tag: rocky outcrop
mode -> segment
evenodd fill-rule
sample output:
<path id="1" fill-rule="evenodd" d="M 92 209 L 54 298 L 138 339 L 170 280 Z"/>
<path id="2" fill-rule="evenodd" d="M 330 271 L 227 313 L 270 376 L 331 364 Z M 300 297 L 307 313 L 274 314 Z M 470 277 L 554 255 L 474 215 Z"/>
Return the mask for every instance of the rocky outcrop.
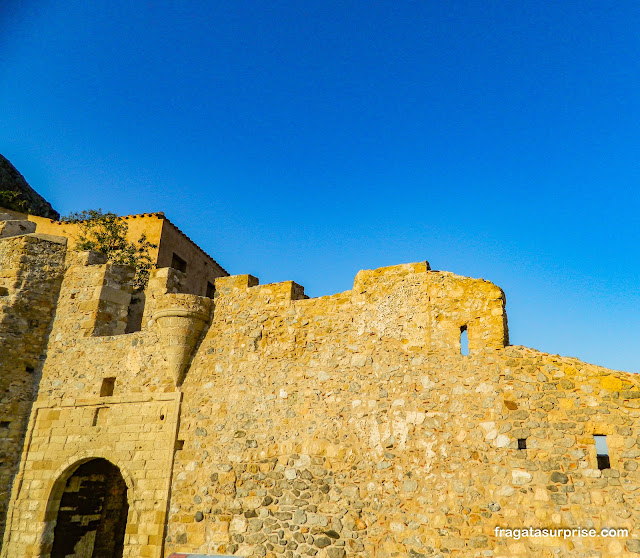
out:
<path id="1" fill-rule="evenodd" d="M 60 218 L 59 213 L 53 209 L 53 207 L 29 185 L 19 171 L 14 167 L 10 161 L 0 154 L 0 207 L 6 208 L 56 220 Z"/>

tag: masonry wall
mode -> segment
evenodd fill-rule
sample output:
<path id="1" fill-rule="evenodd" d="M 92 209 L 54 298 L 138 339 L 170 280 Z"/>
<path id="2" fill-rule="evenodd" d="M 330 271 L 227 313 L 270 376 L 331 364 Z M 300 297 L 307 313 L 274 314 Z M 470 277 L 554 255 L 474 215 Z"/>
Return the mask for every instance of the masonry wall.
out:
<path id="1" fill-rule="evenodd" d="M 35 235 L 0 238 L 0 532 L 4 531 L 7 508 L 11 486 L 17 470 L 28 420 L 41 376 L 42 357 L 64 269 L 65 239 Z"/>
<path id="2" fill-rule="evenodd" d="M 640 553 L 638 487 L 640 387 L 636 376 L 508 344 L 504 293 L 489 282 L 431 270 L 424 262 L 358 273 L 352 291 L 310 300 L 294 282 L 263 285 L 249 275 L 217 278 L 215 300 L 180 293 L 181 273 L 157 269 L 148 286 L 142 331 L 122 335 L 122 316 L 128 302 L 127 270 L 104 264 L 89 254 L 72 263 L 64 278 L 41 381 L 12 498 L 2 556 L 49 556 L 57 509 L 68 478 L 79 465 L 100 456 L 117 466 L 127 484 L 129 511 L 124 557 L 165 557 L 174 552 L 278 558 L 505 557 L 633 557 Z M 621 538 L 511 539 L 495 535 L 495 527 L 627 527 L 629 535 Z M 612 468 L 598 470 L 593 434 L 607 435 Z M 460 331 L 468 331 L 470 355 L 460 355 Z M 112 393 L 104 393 L 105 379 L 114 378 Z M 518 449 L 518 440 L 526 440 L 527 449 Z"/>
<path id="3" fill-rule="evenodd" d="M 634 556 L 639 552 L 638 525 L 638 378 L 520 347 L 508 347 L 503 293 L 491 283 L 428 270 L 424 265 L 410 265 L 359 273 L 351 292 L 305 301 L 295 283 L 255 286 L 251 277 L 219 279 L 213 323 L 185 379 L 179 437 L 186 442 L 176 455 L 166 550 L 276 557 L 381 557 Z M 543 539 L 515 540 L 495 536 L 494 527 L 627 527 L 630 535 L 622 539 Z M 597 468 L 593 434 L 608 434 L 612 469 L 601 471 Z M 460 326 L 468 325 L 470 356 L 461 356 L 459 349 Z M 518 438 L 527 439 L 527 450 L 518 450 Z"/>
<path id="4" fill-rule="evenodd" d="M 20 467 L 13 492 L 2 556 L 49 556 L 53 545 L 55 522 L 67 480 L 80 465 L 97 458 L 107 459 L 118 468 L 127 485 L 128 512 L 124 557 L 161 557 L 172 465 L 181 398 L 163 348 L 166 343 L 157 327 L 125 335 L 126 312 L 131 294 L 132 269 L 104 263 L 100 254 L 76 253 L 63 281 L 37 399 L 32 411 Z M 157 301 L 174 283 L 166 269 L 153 272 L 149 298 Z"/>

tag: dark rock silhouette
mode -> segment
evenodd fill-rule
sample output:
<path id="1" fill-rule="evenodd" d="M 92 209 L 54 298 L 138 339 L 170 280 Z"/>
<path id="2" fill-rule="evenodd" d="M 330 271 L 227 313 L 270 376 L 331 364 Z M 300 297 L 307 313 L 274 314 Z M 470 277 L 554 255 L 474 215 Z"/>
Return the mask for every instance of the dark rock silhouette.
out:
<path id="1" fill-rule="evenodd" d="M 0 154 L 0 207 L 2 207 L 56 220 L 60 218 L 59 213 L 53 209 L 51 205 L 31 187 L 20 173 L 13 165 L 10 161 Z M 14 191 L 17 195 L 10 195 Z"/>

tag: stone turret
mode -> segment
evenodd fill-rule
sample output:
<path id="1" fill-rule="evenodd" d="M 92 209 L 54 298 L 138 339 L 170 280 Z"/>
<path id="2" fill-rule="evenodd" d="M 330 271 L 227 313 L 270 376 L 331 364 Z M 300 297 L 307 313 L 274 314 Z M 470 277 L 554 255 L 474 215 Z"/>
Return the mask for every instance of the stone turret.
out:
<path id="1" fill-rule="evenodd" d="M 211 299 L 194 295 L 182 294 L 167 294 L 158 298 L 152 320 L 156 324 L 168 365 L 177 386 L 181 384 L 188 363 L 204 328 L 210 322 Z"/>

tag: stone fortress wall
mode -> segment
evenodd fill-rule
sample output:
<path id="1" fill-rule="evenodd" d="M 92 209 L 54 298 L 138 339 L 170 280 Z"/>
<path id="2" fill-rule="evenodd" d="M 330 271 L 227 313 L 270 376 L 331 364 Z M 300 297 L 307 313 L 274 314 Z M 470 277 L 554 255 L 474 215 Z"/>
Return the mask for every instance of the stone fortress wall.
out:
<path id="1" fill-rule="evenodd" d="M 0 368 L 5 388 L 0 421 L 12 421 L 0 442 L 12 485 L 1 557 L 88 557 L 101 538 L 106 509 L 124 509 L 122 556 L 162 558 L 176 552 L 276 558 L 504 557 L 632 557 L 640 554 L 639 447 L 640 383 L 637 376 L 509 344 L 504 293 L 490 282 L 430 269 L 426 262 L 358 272 L 351 291 L 310 300 L 293 281 L 263 285 L 249 275 L 216 278 L 214 299 L 181 292 L 184 274 L 169 268 L 154 270 L 148 287 L 141 330 L 125 334 L 132 270 L 107 263 L 97 254 L 68 252 L 64 240 L 30 233 L 0 239 Z M 496 537 L 495 528 L 627 528 L 627 537 L 514 538 Z M 90 483 L 113 486 L 88 508 L 75 497 Z M 610 468 L 598 463 L 593 435 L 606 435 Z M 470 355 L 461 355 L 460 336 L 467 329 Z M 62 523 L 66 524 L 68 553 L 60 544 Z M 110 484 L 110 467 L 118 473 L 122 485 Z"/>

